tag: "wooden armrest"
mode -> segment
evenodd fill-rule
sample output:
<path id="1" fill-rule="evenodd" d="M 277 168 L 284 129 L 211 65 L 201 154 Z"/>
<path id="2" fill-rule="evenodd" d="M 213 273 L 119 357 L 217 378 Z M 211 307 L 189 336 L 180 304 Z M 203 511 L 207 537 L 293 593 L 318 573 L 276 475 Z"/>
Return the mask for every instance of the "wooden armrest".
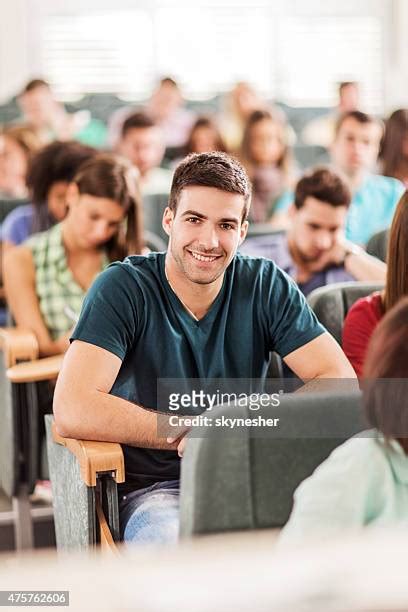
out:
<path id="1" fill-rule="evenodd" d="M 58 356 L 49 357 L 41 359 L 17 364 L 13 366 L 6 371 L 7 378 L 13 383 L 23 383 L 38 382 L 48 380 L 56 379 L 61 368 L 64 355 L 56 355 Z"/>
<path id="2" fill-rule="evenodd" d="M 14 366 L 19 361 L 28 361 L 38 359 L 39 353 L 38 341 L 32 331 L 22 328 L 11 328 L 0 328 L 0 344 L 4 354 L 5 364 L 7 368 Z"/>
<path id="3" fill-rule="evenodd" d="M 115 481 L 120 483 L 125 481 L 125 473 L 123 452 L 120 444 L 111 442 L 88 441 L 78 440 L 70 438 L 64 438 L 58 434 L 54 421 L 52 424 L 52 435 L 55 442 L 64 446 L 74 454 L 79 463 L 82 480 L 89 486 L 96 486 L 97 473 L 102 472 L 113 472 Z"/>

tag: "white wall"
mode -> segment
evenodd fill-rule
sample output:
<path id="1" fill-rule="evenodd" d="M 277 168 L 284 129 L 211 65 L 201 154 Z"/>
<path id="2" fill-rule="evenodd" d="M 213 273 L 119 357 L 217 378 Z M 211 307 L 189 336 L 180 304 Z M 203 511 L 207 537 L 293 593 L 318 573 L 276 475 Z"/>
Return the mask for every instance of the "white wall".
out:
<path id="1" fill-rule="evenodd" d="M 112 4 L 112 0 L 1 0 L 0 5 L 0 103 L 4 102 L 17 92 L 28 79 L 34 76 L 41 76 L 38 53 L 38 39 L 41 14 L 52 6 L 52 11 L 63 12 L 69 10 L 80 10 L 80 6 L 84 4 L 95 9 Z M 369 4 L 373 12 L 378 12 L 383 7 L 386 26 L 384 68 L 385 94 L 385 112 L 400 106 L 408 106 L 408 0 L 387 0 L 383 3 L 379 0 L 354 0 L 356 12 Z M 269 0 L 264 4 L 273 3 L 274 9 L 283 12 L 289 10 L 302 13 L 319 9 L 325 11 L 333 10 L 331 1 L 313 0 L 287 0 L 281 4 L 280 0 Z M 137 4 L 145 4 L 147 0 L 116 0 L 117 4 L 129 6 Z M 236 5 L 249 4 L 251 0 L 223 0 L 223 4 Z M 213 0 L 202 0 L 201 4 L 211 4 Z M 338 4 L 336 11 L 340 10 L 342 3 Z M 150 0 L 153 4 L 158 0 Z M 256 1 L 263 4 L 262 0 Z"/>
<path id="2" fill-rule="evenodd" d="M 386 114 L 397 108 L 408 107 L 408 4 L 407 0 L 390 0 L 392 8 L 390 28 L 389 55 L 386 62 L 385 79 L 385 90 L 386 94 L 385 107 Z"/>
<path id="3" fill-rule="evenodd" d="M 28 16 L 27 7 L 27 0 L 5 0 L 0 3 L 0 103 L 6 101 L 19 90 L 29 77 L 29 63 L 28 59 L 29 49 L 28 50 L 27 21 Z"/>

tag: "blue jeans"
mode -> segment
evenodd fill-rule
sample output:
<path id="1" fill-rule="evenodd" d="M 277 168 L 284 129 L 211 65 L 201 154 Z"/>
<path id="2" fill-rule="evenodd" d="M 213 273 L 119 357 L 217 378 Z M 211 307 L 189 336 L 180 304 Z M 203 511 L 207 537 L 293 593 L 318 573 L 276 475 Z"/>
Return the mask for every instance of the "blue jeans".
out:
<path id="1" fill-rule="evenodd" d="M 178 540 L 179 524 L 179 480 L 161 482 L 145 488 L 134 491 L 122 497 L 119 504 L 121 536 L 125 542 L 140 543 L 174 543 Z"/>

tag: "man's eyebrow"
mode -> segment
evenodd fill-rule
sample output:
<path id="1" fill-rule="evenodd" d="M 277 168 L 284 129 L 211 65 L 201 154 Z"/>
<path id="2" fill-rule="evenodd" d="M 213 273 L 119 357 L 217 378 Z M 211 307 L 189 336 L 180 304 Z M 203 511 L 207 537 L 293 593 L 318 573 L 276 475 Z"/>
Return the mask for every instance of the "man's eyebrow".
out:
<path id="1" fill-rule="evenodd" d="M 182 215 L 182 217 L 189 216 L 191 216 L 192 215 L 202 219 L 206 219 L 209 217 L 207 217 L 201 213 L 197 212 L 193 210 L 186 210 Z"/>
<path id="2" fill-rule="evenodd" d="M 223 223 L 229 222 L 227 223 L 233 223 L 237 224 L 239 223 L 239 219 L 237 218 L 223 218 L 219 221 Z"/>
<path id="3" fill-rule="evenodd" d="M 200 213 L 193 210 L 186 210 L 182 215 L 182 217 L 189 216 L 195 216 L 201 219 L 207 219 L 209 218 L 201 213 Z M 240 219 L 232 217 L 234 218 L 223 218 L 218 221 L 221 223 L 231 223 L 238 224 Z"/>

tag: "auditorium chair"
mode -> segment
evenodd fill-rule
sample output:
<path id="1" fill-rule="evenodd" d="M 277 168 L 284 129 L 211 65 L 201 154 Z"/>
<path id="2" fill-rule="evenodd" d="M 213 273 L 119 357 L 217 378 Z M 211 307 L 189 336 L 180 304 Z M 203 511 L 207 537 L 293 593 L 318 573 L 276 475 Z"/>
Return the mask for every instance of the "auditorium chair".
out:
<path id="1" fill-rule="evenodd" d="M 318 319 L 332 335 L 341 346 L 342 341 L 342 331 L 345 318 L 352 305 L 360 298 L 365 297 L 373 292 L 382 290 L 384 285 L 376 283 L 357 282 L 353 282 L 337 283 L 318 288 L 311 292 L 307 299 L 309 304 L 315 313 Z"/>
<path id="2" fill-rule="evenodd" d="M 52 415 L 46 415 L 47 448 L 50 477 L 52 484 L 54 515 L 57 547 L 61 549 L 76 550 L 92 549 L 98 545 L 112 550 L 116 550 L 116 544 L 119 540 L 119 517 L 117 484 L 123 482 L 125 477 L 123 452 L 120 444 L 105 442 L 86 441 L 60 437 L 58 433 Z"/>
<path id="3" fill-rule="evenodd" d="M 282 424 L 276 431 L 260 428 L 255 432 L 246 427 L 236 431 L 195 428 L 188 443 L 181 474 L 181 536 L 186 537 L 202 534 L 284 526 L 292 506 L 293 493 L 297 485 L 313 471 L 337 445 L 363 429 L 364 425 L 360 410 L 360 394 L 352 392 L 283 395 L 280 408 L 263 408 L 254 414 L 248 407 L 223 406 L 214 409 L 212 417 L 246 417 L 260 415 L 266 418 L 279 416 Z M 114 550 L 119 537 L 117 486 L 124 478 L 123 456 L 120 445 L 111 443 L 87 442 L 61 438 L 57 432 L 51 416 L 47 415 L 48 454 L 53 488 L 57 546 L 66 549 L 88 549 L 100 543 Z"/>
<path id="4" fill-rule="evenodd" d="M 33 507 L 28 496 L 33 492 L 37 480 L 44 477 L 43 444 L 43 410 L 39 386 L 56 379 L 61 368 L 63 356 L 38 359 L 38 347 L 33 333 L 17 328 L 2 328 L 0 332 L 0 338 L 2 346 L 0 370 L 0 385 L 2 400 L 0 415 L 0 488 L 12 501 L 12 510 L 16 550 L 29 549 L 34 546 L 33 523 L 37 520 L 52 519 L 53 514 L 51 506 Z M 116 473 L 119 482 L 124 479 L 123 458 L 120 444 L 85 442 L 60 438 L 54 426 L 55 441 L 47 445 L 54 499 L 53 504 L 57 507 L 56 520 L 57 545 L 64 546 L 64 536 L 68 535 L 70 548 L 88 547 L 101 541 L 111 546 L 114 539 L 118 539 L 118 525 L 117 498 L 111 474 Z M 81 478 L 74 484 L 52 478 L 55 468 L 51 460 L 56 459 L 59 471 L 66 469 L 72 454 L 72 463 L 76 453 L 85 484 L 81 487 Z M 58 522 L 60 503 L 67 503 L 67 510 L 74 526 L 70 532 L 64 522 Z M 86 503 L 87 537 L 79 533 L 83 496 L 85 490 Z M 50 437 L 52 417 L 50 413 L 45 418 Z M 103 517 L 106 509 L 107 520 Z"/>
<path id="5" fill-rule="evenodd" d="M 360 403 L 359 391 L 343 392 L 301 393 L 282 395 L 280 407 L 266 406 L 253 413 L 247 406 L 223 406 L 215 409 L 212 416 L 229 418 L 280 417 L 279 427 L 242 427 L 238 430 L 218 429 L 214 427 L 195 429 L 187 445 L 181 472 L 180 521 L 180 533 L 183 538 L 235 530 L 246 530 L 283 527 L 290 515 L 295 488 L 340 444 L 352 436 L 365 429 Z"/>
<path id="6" fill-rule="evenodd" d="M 167 246 L 168 237 L 162 226 L 162 220 L 164 211 L 168 204 L 168 194 L 149 194 L 143 196 L 142 200 L 143 202 L 143 224 L 145 229 L 159 237 L 164 241 Z"/>
<path id="7" fill-rule="evenodd" d="M 386 263 L 388 246 L 389 236 L 390 231 L 387 229 L 379 232 L 373 235 L 369 240 L 366 247 L 367 253 L 379 259 Z"/>
<path id="8" fill-rule="evenodd" d="M 38 360 L 38 345 L 33 333 L 17 328 L 0 328 L 0 341 L 1 345 L 0 362 L 0 488 L 12 503 L 11 519 L 13 523 L 15 546 L 18 550 L 32 548 L 34 544 L 33 522 L 37 520 L 51 520 L 52 512 L 50 507 L 32 507 L 29 496 L 33 492 L 37 480 L 44 477 L 44 466 L 42 441 L 44 440 L 42 412 L 44 408 L 41 402 L 44 395 L 41 391 L 41 385 L 47 385 L 47 381 L 55 379 L 58 373 L 62 359 L 58 357 Z"/>

